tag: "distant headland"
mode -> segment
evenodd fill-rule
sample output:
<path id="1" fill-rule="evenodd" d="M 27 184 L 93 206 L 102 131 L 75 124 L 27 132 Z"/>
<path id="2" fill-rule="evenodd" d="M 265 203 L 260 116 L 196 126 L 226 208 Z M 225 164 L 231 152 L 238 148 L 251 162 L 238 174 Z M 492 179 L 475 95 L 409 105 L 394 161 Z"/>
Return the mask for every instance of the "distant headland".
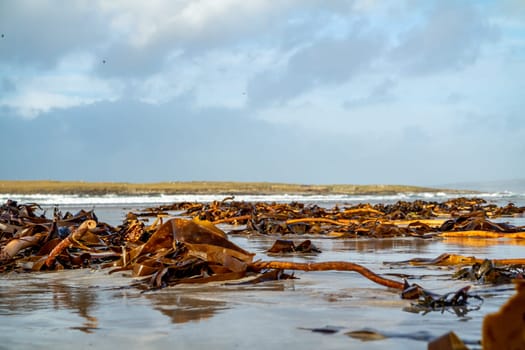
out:
<path id="1" fill-rule="evenodd" d="M 433 193 L 440 192 L 455 193 L 476 192 L 474 191 L 463 191 L 456 189 L 449 189 L 402 185 L 361 185 L 341 184 L 319 185 L 260 182 L 236 182 L 202 181 L 140 183 L 114 182 L 55 181 L 50 180 L 0 180 L 0 193 L 9 194 L 72 194 L 95 195 L 111 194 L 122 195 L 181 194 L 226 194 L 230 195 L 253 194 L 305 194 L 320 195 L 325 194 L 370 195 L 406 193 L 421 193 L 426 192 Z"/>

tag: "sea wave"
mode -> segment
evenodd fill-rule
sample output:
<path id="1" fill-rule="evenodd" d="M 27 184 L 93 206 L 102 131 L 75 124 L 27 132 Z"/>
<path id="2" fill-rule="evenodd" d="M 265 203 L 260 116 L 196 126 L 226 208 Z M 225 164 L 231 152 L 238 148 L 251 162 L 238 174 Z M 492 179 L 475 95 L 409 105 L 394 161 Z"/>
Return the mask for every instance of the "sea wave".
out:
<path id="1" fill-rule="evenodd" d="M 483 198 L 489 202 L 501 204 L 512 202 L 517 205 L 525 205 L 525 194 L 503 191 L 505 192 L 467 193 L 429 192 L 421 193 L 402 193 L 383 195 L 337 195 L 333 194 L 327 195 L 271 194 L 260 194 L 234 195 L 235 201 L 257 202 L 269 202 L 286 203 L 295 201 L 306 203 L 341 203 L 389 203 L 399 201 L 411 201 L 419 199 L 427 201 L 442 201 L 456 197 Z M 99 205 L 148 205 L 181 202 L 200 202 L 204 203 L 224 200 L 227 196 L 223 194 L 188 194 L 166 195 L 161 194 L 153 195 L 74 195 L 40 194 L 25 195 L 21 194 L 0 194 L 0 200 L 2 204 L 9 199 L 15 200 L 21 203 L 37 203 L 41 205 L 62 205 L 69 206 L 74 205 L 78 206 Z"/>

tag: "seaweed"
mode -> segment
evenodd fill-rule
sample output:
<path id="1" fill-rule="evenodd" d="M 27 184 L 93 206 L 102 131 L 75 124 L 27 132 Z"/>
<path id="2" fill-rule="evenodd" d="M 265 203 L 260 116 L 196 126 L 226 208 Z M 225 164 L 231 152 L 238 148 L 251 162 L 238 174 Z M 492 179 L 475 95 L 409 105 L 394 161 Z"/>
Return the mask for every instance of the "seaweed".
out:
<path id="1" fill-rule="evenodd" d="M 99 220 L 93 210 L 62 214 L 56 207 L 51 217 L 38 213 L 42 208 L 36 203 L 19 204 L 11 199 L 0 207 L 0 273 L 15 272 L 48 271 L 91 267 L 109 270 L 110 274 L 127 271 L 135 278 L 131 285 L 144 291 L 151 291 L 180 284 L 219 282 L 227 284 L 252 284 L 270 281 L 296 278 L 292 271 L 343 271 L 356 272 L 375 283 L 397 291 L 403 299 L 413 300 L 407 311 L 422 313 L 450 310 L 460 316 L 481 307 L 482 297 L 470 292 L 470 286 L 465 286 L 453 292 L 441 294 L 434 293 L 418 285 L 382 276 L 362 265 L 347 261 L 302 262 L 277 260 L 263 261 L 254 259 L 255 254 L 238 246 L 229 239 L 229 234 L 261 235 L 278 238 L 266 252 L 285 256 L 292 254 L 320 254 L 320 250 L 307 239 L 298 244 L 283 237 L 368 238 L 410 237 L 416 239 L 459 237 L 499 239 L 504 238 L 525 239 L 525 227 L 495 222 L 491 220 L 505 215 L 522 214 L 525 210 L 510 204 L 504 207 L 497 207 L 480 199 L 459 198 L 440 203 L 421 201 L 371 205 L 363 204 L 346 207 L 327 208 L 299 203 L 251 203 L 235 201 L 232 196 L 223 200 L 205 204 L 184 202 L 128 213 L 120 226 L 114 227 Z M 523 278 L 525 259 L 486 259 L 445 253 L 433 259 L 414 258 L 409 260 L 384 263 L 393 266 L 456 266 L 460 269 L 449 277 L 453 279 L 464 279 L 477 283 L 506 284 Z M 312 332 L 333 333 L 331 329 L 316 329 Z M 176 211 L 178 215 L 170 215 L 169 211 Z M 156 218 L 149 224 L 149 218 Z M 230 229 L 229 233 L 221 228 Z"/>

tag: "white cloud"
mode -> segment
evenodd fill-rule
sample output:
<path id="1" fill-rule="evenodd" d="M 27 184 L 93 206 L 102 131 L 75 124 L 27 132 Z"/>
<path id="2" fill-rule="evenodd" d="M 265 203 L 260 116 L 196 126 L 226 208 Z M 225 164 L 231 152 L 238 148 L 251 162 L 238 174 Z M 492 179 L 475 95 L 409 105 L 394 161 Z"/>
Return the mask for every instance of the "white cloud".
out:
<path id="1" fill-rule="evenodd" d="M 65 121 L 71 113 L 81 113 L 99 127 L 108 120 L 93 117 L 94 111 L 111 115 L 114 131 L 132 114 L 135 121 L 162 113 L 159 123 L 168 129 L 179 128 L 182 121 L 172 116 L 187 116 L 182 127 L 192 128 L 194 119 L 202 122 L 197 133 L 207 136 L 198 154 L 188 150 L 187 159 L 206 155 L 208 142 L 219 127 L 226 136 L 235 128 L 237 134 L 244 135 L 250 129 L 246 143 L 257 139 L 263 146 L 272 130 L 285 130 L 272 141 L 283 143 L 274 149 L 290 148 L 286 136 L 291 132 L 312 153 L 320 143 L 333 152 L 331 160 L 357 161 L 380 181 L 383 166 L 410 166 L 412 161 L 429 156 L 447 163 L 447 151 L 470 161 L 450 163 L 466 172 L 486 156 L 474 154 L 478 143 L 494 139 L 493 145 L 503 146 L 506 142 L 514 146 L 509 154 L 517 154 L 525 127 L 521 112 L 525 106 L 521 95 L 525 88 L 525 29 L 520 0 L 505 0 L 497 4 L 477 2 L 344 0 L 287 0 L 283 1 L 243 0 L 131 0 L 97 1 L 73 0 L 63 1 L 0 1 L 0 30 L 6 35 L 0 42 L 0 120 L 1 126 L 17 124 L 8 115 L 37 119 L 30 122 L 44 124 L 58 116 Z M 432 171 L 445 171 L 437 165 L 427 169 L 425 176 L 435 176 Z M 220 165 L 220 152 L 216 150 L 215 164 Z M 316 173 L 321 177 L 326 170 L 320 166 Z M 277 152 L 268 159 L 280 158 Z M 224 144 L 218 138 L 215 147 Z"/>
<path id="2" fill-rule="evenodd" d="M 60 94 L 42 91 L 28 90 L 23 93 L 7 99 L 3 98 L 0 101 L 0 106 L 5 106 L 17 111 L 18 114 L 24 118 L 31 119 L 42 113 L 47 112 L 54 108 L 68 108 L 77 106 L 85 103 L 94 102 L 86 99 L 75 96 L 67 96 Z"/>
<path id="3" fill-rule="evenodd" d="M 93 77 L 87 74 L 80 74 L 76 73 L 78 66 L 66 60 L 59 65 L 57 70 L 44 74 L 34 75 L 29 72 L 14 78 L 14 82 L 16 89 L 7 93 L 0 97 L 0 106 L 7 107 L 16 111 L 24 118 L 32 118 L 56 108 L 69 108 L 84 104 L 88 104 L 100 101 L 109 100 L 107 101 L 115 100 L 119 95 L 122 88 L 120 83 L 112 81 L 108 81 Z M 78 69 L 81 72 L 86 67 Z"/>
<path id="4" fill-rule="evenodd" d="M 473 64 L 478 58 L 484 45 L 498 39 L 498 30 L 488 20 L 486 14 L 473 3 L 465 3 L 460 6 L 456 2 L 437 1 L 426 11 L 422 11 L 423 18 L 406 32 L 400 34 L 399 43 L 392 52 L 392 57 L 401 67 L 406 72 L 420 74 L 435 74 L 443 71 L 458 70 Z"/>
<path id="5" fill-rule="evenodd" d="M 288 9 L 294 1 L 269 2 L 262 0 L 243 1 L 239 0 L 181 0 L 177 1 L 163 0 L 156 0 L 147 2 L 135 0 L 131 1 L 123 0 L 119 1 L 100 1 L 99 6 L 103 14 L 108 17 L 112 30 L 122 34 L 131 45 L 137 48 L 154 45 L 158 42 L 166 43 L 168 37 L 176 46 L 178 42 L 186 44 L 193 40 L 203 40 L 208 41 L 208 36 L 220 41 L 221 36 L 234 36 L 243 37 L 245 31 L 269 22 L 272 14 L 277 15 L 281 11 Z"/>

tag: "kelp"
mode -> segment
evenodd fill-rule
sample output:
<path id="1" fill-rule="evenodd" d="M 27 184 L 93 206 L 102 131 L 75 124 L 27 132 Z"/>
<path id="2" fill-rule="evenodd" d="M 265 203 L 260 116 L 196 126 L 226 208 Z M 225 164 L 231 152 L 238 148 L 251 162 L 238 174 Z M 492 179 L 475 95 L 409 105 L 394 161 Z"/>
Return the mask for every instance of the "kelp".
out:
<path id="1" fill-rule="evenodd" d="M 477 263 L 482 263 L 487 259 L 483 258 L 478 258 L 474 256 L 465 256 L 456 254 L 444 253 L 434 258 L 413 258 L 408 260 L 392 262 L 383 262 L 387 265 L 395 265 L 399 266 L 401 265 L 424 266 L 450 266 L 465 265 Z M 514 259 L 490 259 L 491 262 L 496 265 L 525 265 L 525 258 L 518 258 Z"/>
<path id="2" fill-rule="evenodd" d="M 274 243 L 271 248 L 267 250 L 268 253 L 277 254 L 277 253 L 281 254 L 288 253 L 299 253 L 303 254 L 310 253 L 321 253 L 321 250 L 314 245 L 310 240 L 305 240 L 297 245 L 293 241 L 289 240 L 283 240 L 278 239 Z"/>
<path id="3" fill-rule="evenodd" d="M 523 214 L 525 207 L 517 207 L 510 203 L 504 207 L 498 207 L 487 203 L 482 199 L 457 198 L 442 203 L 421 201 L 408 202 L 400 201 L 394 204 L 377 204 L 373 206 L 369 204 L 360 204 L 349 207 L 340 207 L 326 208 L 294 202 L 288 204 L 278 203 L 255 203 L 237 202 L 232 200 L 220 201 L 190 207 L 180 215 L 203 218 L 216 224 L 223 223 L 247 226 L 242 232 L 249 234 L 280 235 L 293 234 L 323 234 L 333 237 L 373 237 L 380 238 L 406 236 L 413 236 L 425 238 L 437 235 L 449 236 L 470 235 L 455 232 L 479 231 L 499 233 L 496 237 L 523 237 L 524 228 L 502 223 L 491 222 L 488 218 L 493 218 Z"/>
<path id="4" fill-rule="evenodd" d="M 343 333 L 347 336 L 363 342 L 378 341 L 391 338 L 396 338 L 409 339 L 415 341 L 419 341 L 428 342 L 428 350 L 468 350 L 467 344 L 480 345 L 480 341 L 472 342 L 462 341 L 454 332 L 450 332 L 439 337 L 434 336 L 430 331 L 418 331 L 402 333 L 403 332 L 394 332 L 387 330 L 379 330 L 372 328 L 364 328 L 350 331 Z M 335 334 L 343 330 L 343 327 L 333 326 L 326 326 L 313 328 L 301 327 L 299 329 L 328 335 Z"/>
<path id="5" fill-rule="evenodd" d="M 433 259 L 421 258 L 415 258 L 403 261 L 393 262 L 384 262 L 385 265 L 398 266 L 408 265 L 415 266 L 448 266 L 457 267 L 458 269 L 452 276 L 453 279 L 459 279 L 473 281 L 473 282 L 498 285 L 511 283 L 515 280 L 525 280 L 525 259 L 521 258 L 515 259 L 494 259 L 478 258 L 474 256 L 467 256 L 445 253 Z"/>
<path id="6" fill-rule="evenodd" d="M 378 274 L 362 265 L 346 261 L 303 262 L 289 261 L 254 261 L 255 254 L 245 250 L 228 239 L 229 235 L 218 226 L 232 228 L 230 234 L 276 235 L 277 237 L 311 235 L 334 238 L 377 238 L 404 237 L 444 239 L 448 237 L 525 238 L 525 228 L 491 221 L 497 217 L 524 214 L 525 208 L 512 205 L 498 207 L 479 199 L 458 198 L 441 203 L 421 201 L 371 205 L 361 204 L 355 206 L 326 208 L 294 202 L 288 204 L 235 202 L 231 197 L 207 204 L 186 202 L 128 213 L 121 225 L 115 227 L 99 221 L 93 210 L 63 214 L 56 208 L 51 218 L 35 214 L 42 208 L 36 203 L 22 204 L 9 200 L 0 207 L 0 273 L 11 271 L 43 271 L 92 267 L 109 269 L 109 273 L 127 272 L 136 278 L 131 285 L 146 291 L 182 284 L 220 282 L 226 284 L 249 284 L 296 278 L 284 271 L 341 271 L 356 272 L 374 283 L 397 291 L 403 299 L 412 300 L 410 312 L 423 312 L 451 310 L 459 315 L 480 307 L 482 298 L 470 292 L 470 285 L 450 293 L 436 294 L 416 284 L 394 280 Z M 418 258 L 385 264 L 394 266 L 452 266 L 461 268 L 450 278 L 483 283 L 503 284 L 523 279 L 525 259 L 486 259 L 445 253 L 433 259 Z M 271 254 L 320 254 L 320 250 L 308 239 L 298 244 L 288 239 L 277 239 L 267 252 Z M 177 216 L 169 215 L 170 210 L 177 212 Z"/>
<path id="7" fill-rule="evenodd" d="M 390 288 L 401 290 L 405 287 L 403 283 L 380 276 L 361 265 L 349 262 L 336 262 L 303 263 L 279 261 L 253 261 L 254 254 L 239 247 L 229 240 L 226 233 L 209 221 L 196 216 L 192 219 L 172 218 L 164 222 L 161 218 L 149 226 L 140 223 L 137 215 L 128 215 L 122 227 L 112 228 L 108 225 L 97 221 L 95 216 L 82 214 L 63 217 L 56 210 L 53 219 L 43 223 L 48 229 L 27 239 L 14 238 L 3 245 L 1 254 L 4 270 L 19 268 L 37 271 L 90 266 L 96 262 L 102 267 L 112 267 L 111 273 L 122 271 L 130 271 L 134 277 L 144 277 L 134 284 L 142 289 L 155 289 L 182 283 L 203 283 L 215 281 L 229 281 L 251 276 L 256 276 L 252 281 L 284 278 L 284 274 L 268 272 L 288 270 L 317 271 L 335 270 L 357 272 L 374 282 Z M 269 251 L 320 252 L 309 240 L 297 245 L 280 240 Z M 365 208 L 357 211 L 352 211 L 350 215 L 379 214 L 374 210 Z M 33 248 L 32 255 L 15 258 L 29 247 Z M 284 205 L 278 205 L 278 212 L 287 212 L 291 209 Z M 13 211 L 14 203 L 10 202 L 7 209 Z M 313 211 L 321 212 L 322 208 L 312 208 Z M 60 236 L 57 232 L 68 232 Z M 298 203 L 293 207 L 302 208 Z"/>
<path id="8" fill-rule="evenodd" d="M 498 285 L 511 283 L 515 280 L 524 280 L 525 272 L 525 265 L 521 264 L 510 264 L 505 265 L 499 264 L 498 267 L 494 260 L 485 259 L 482 263 L 476 262 L 471 266 L 459 269 L 452 277 L 453 278 L 467 280 L 482 283 L 486 283 Z"/>
<path id="9" fill-rule="evenodd" d="M 428 346 L 428 350 L 468 350 L 468 349 L 464 342 L 453 332 L 449 332 L 437 338 L 436 338 L 429 342 Z M 479 343 L 475 343 L 475 345 L 479 345 Z"/>
<path id="10" fill-rule="evenodd" d="M 357 272 L 363 276 L 376 283 L 387 287 L 402 290 L 405 288 L 405 284 L 401 282 L 392 280 L 378 275 L 365 267 L 356 263 L 335 261 L 311 263 L 288 262 L 284 261 L 256 261 L 251 266 L 254 270 L 259 271 L 265 269 L 282 269 L 308 271 L 348 271 Z"/>
<path id="11" fill-rule="evenodd" d="M 379 284 L 402 291 L 408 287 L 403 283 L 382 277 L 360 265 L 349 262 L 302 263 L 278 261 L 252 261 L 254 255 L 235 245 L 217 225 L 246 223 L 244 232 L 287 235 L 319 234 L 331 237 L 374 237 L 378 238 L 404 236 L 426 237 L 444 235 L 453 232 L 470 232 L 474 229 L 493 230 L 494 234 L 522 234 L 523 228 L 488 221 L 486 217 L 504 213 L 520 213 L 522 208 L 508 205 L 503 211 L 479 199 L 460 198 L 442 203 L 419 201 L 377 205 L 361 204 L 349 207 L 326 208 L 294 202 L 288 204 L 235 202 L 233 196 L 207 204 L 186 202 L 155 208 L 147 208 L 144 212 L 128 213 L 122 225 L 115 227 L 99 222 L 93 211 L 81 211 L 76 214 L 67 213 L 63 215 L 56 208 L 51 219 L 34 214 L 41 207 L 36 203 L 22 204 L 9 200 L 1 207 L 0 222 L 3 226 L 0 244 L 0 271 L 28 269 L 35 271 L 91 266 L 112 267 L 111 272 L 130 271 L 134 277 L 148 277 L 140 283 L 151 288 L 159 288 L 180 283 L 202 283 L 210 281 L 223 281 L 242 278 L 250 274 L 263 274 L 271 270 L 295 270 L 312 271 L 329 270 L 354 271 Z M 278 239 L 267 252 L 271 254 L 302 253 L 321 253 L 308 239 L 297 245 L 293 241 Z M 416 265 L 442 265 L 483 263 L 472 257 L 455 256 L 448 254 L 431 260 L 415 259 L 401 263 Z M 140 218 L 156 216 L 154 222 L 148 225 Z M 178 211 L 181 217 L 171 217 L 166 213 L 172 210 Z M 446 220 L 437 218 L 437 214 L 449 216 Z M 520 261 L 504 262 L 516 264 Z"/>
<path id="12" fill-rule="evenodd" d="M 425 331 L 410 333 L 397 333 L 385 331 L 380 331 L 370 328 L 366 328 L 353 331 L 349 331 L 344 334 L 350 337 L 363 341 L 372 341 L 383 340 L 389 338 L 402 338 L 421 341 L 429 341 L 432 339 L 432 335 Z"/>
<path id="13" fill-rule="evenodd" d="M 325 235 L 331 237 L 368 237 L 377 238 L 400 237 L 416 237 L 427 238 L 439 235 L 444 237 L 482 235 L 481 232 L 493 232 L 492 237 L 524 238 L 525 228 L 513 226 L 503 222 L 493 222 L 488 219 L 521 215 L 525 212 L 525 207 L 518 207 L 511 203 L 501 208 L 478 198 L 461 198 L 451 199 L 444 202 L 434 202 L 418 200 L 411 202 L 401 201 L 391 204 L 360 204 L 349 206 L 327 208 L 295 202 L 287 203 L 272 203 L 235 201 L 233 197 L 228 197 L 223 200 L 209 203 L 195 203 L 183 202 L 157 208 L 149 208 L 142 212 L 135 213 L 137 216 L 174 211 L 179 215 L 208 221 L 216 224 L 243 225 L 242 229 L 235 230 L 235 233 L 271 235 Z"/>
<path id="14" fill-rule="evenodd" d="M 456 291 L 443 294 L 438 294 L 427 290 L 416 284 L 405 288 L 402 293 L 403 298 L 418 300 L 410 305 L 412 306 L 404 310 L 417 313 L 421 312 L 425 314 L 431 311 L 438 311 L 451 310 L 459 316 L 462 316 L 468 312 L 479 309 L 483 300 L 479 295 L 469 293 L 470 286 L 463 287 Z M 479 303 L 475 305 L 471 305 L 470 299 L 476 299 Z"/>
<path id="15" fill-rule="evenodd" d="M 482 327 L 482 339 L 483 349 L 487 350 L 512 349 L 525 349 L 525 281 L 516 281 L 515 285 L 517 293 L 513 296 L 502 306 L 498 312 L 487 315 L 484 319 Z"/>

